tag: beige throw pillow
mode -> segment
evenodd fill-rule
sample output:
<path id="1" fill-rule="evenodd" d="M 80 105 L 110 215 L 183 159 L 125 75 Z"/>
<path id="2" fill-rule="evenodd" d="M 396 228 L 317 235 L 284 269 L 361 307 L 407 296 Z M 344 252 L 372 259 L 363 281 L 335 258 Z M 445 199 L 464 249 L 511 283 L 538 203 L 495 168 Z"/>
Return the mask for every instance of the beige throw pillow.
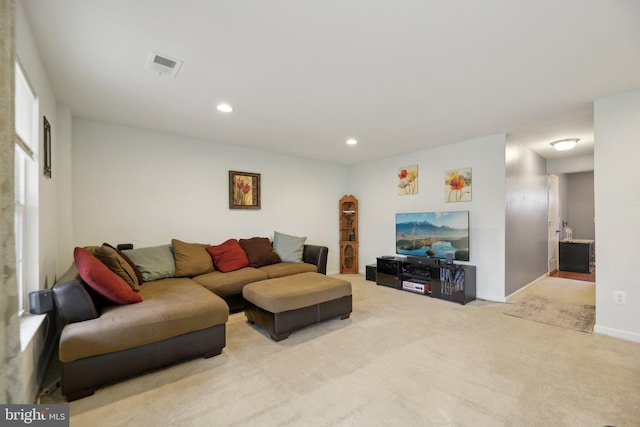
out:
<path id="1" fill-rule="evenodd" d="M 214 271 L 212 259 L 206 249 L 210 245 L 197 243 L 187 243 L 176 239 L 172 239 L 172 243 L 174 251 L 175 261 L 175 277 L 191 277 L 202 274 L 208 273 Z"/>

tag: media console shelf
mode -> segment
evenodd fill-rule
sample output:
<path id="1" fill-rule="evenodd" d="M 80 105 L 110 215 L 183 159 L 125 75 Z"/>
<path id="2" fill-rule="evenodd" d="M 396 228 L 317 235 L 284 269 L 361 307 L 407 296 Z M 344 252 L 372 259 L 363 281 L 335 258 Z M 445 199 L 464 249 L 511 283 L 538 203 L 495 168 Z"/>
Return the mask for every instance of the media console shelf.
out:
<path id="1" fill-rule="evenodd" d="M 377 258 L 376 279 L 377 285 L 385 286 L 430 296 L 441 299 L 465 304 L 476 299 L 476 267 L 472 265 L 438 263 L 438 260 L 434 260 L 422 258 L 386 256 Z"/>

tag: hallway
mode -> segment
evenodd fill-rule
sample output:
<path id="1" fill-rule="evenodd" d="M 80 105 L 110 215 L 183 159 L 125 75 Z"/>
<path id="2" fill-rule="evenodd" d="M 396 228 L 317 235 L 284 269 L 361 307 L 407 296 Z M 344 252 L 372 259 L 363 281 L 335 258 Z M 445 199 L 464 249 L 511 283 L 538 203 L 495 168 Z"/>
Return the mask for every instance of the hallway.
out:
<path id="1" fill-rule="evenodd" d="M 591 282 L 596 282 L 596 273 L 595 266 L 591 273 L 582 273 L 566 271 L 561 271 L 557 270 L 549 274 L 550 277 L 554 277 L 570 279 Z"/>

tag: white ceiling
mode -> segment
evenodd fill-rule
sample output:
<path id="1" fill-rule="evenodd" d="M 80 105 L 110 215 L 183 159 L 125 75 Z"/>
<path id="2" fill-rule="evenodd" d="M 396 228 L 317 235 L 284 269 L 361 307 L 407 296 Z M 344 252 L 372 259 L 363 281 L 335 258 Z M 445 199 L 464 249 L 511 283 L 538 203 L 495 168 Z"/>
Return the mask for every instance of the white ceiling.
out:
<path id="1" fill-rule="evenodd" d="M 640 0 L 453 0 L 449 1 L 421 0 L 227 0 L 22 0 L 57 100 L 71 108 L 73 115 L 215 141 L 345 164 L 366 162 L 506 131 L 546 158 L 558 158 L 548 145 L 551 140 L 573 137 L 582 139 L 571 155 L 593 152 L 593 100 L 640 88 Z M 185 61 L 176 78 L 158 76 L 144 67 L 151 50 Z M 230 115 L 218 112 L 214 106 L 222 100 L 236 108 Z M 361 143 L 347 147 L 345 140 L 354 137 Z"/>

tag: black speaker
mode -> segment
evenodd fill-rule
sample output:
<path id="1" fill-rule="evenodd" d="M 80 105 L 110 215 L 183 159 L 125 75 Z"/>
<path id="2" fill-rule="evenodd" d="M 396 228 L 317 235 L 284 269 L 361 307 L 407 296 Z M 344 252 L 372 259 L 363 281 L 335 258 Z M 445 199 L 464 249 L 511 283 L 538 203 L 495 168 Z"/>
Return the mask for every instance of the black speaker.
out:
<path id="1" fill-rule="evenodd" d="M 48 312 L 53 311 L 53 295 L 51 289 L 46 289 L 44 290 L 35 291 L 29 293 L 29 298 L 30 312 L 33 314 L 43 314 Z"/>
<path id="2" fill-rule="evenodd" d="M 366 280 L 369 281 L 376 281 L 377 268 L 377 264 L 366 265 Z"/>

